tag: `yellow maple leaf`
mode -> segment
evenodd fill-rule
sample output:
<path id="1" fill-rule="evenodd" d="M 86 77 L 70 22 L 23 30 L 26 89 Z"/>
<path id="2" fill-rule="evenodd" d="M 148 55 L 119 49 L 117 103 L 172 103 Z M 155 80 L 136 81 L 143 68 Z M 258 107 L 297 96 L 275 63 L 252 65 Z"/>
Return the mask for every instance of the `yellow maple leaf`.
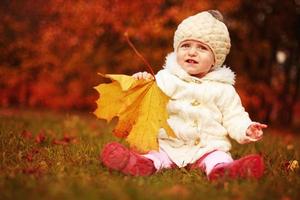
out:
<path id="1" fill-rule="evenodd" d="M 112 80 L 112 83 L 98 85 L 94 88 L 101 94 L 99 98 L 96 102 L 97 104 L 97 108 L 94 113 L 98 118 L 105 119 L 109 122 L 114 117 L 118 117 L 119 120 L 114 130 L 114 134 L 119 137 L 126 137 L 126 141 L 129 143 L 130 147 L 141 153 L 145 153 L 151 150 L 158 150 L 158 144 L 157 135 L 160 128 L 165 128 L 169 136 L 175 137 L 175 135 L 167 123 L 168 114 L 167 113 L 166 106 L 169 99 L 159 88 L 154 80 L 137 80 L 130 76 L 124 75 L 103 75 L 99 74 Z"/>

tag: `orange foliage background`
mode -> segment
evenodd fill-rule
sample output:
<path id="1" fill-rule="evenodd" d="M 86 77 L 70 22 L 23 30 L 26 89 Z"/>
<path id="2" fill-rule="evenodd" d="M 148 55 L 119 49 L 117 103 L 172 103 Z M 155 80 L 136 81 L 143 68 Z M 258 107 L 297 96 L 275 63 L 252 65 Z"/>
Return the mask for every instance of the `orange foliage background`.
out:
<path id="1" fill-rule="evenodd" d="M 166 0 L 145 0 L 141 1 L 119 0 L 108 1 L 104 0 L 56 0 L 44 1 L 40 0 L 12 1 L 4 0 L 0 4 L 0 106 L 5 107 L 44 107 L 54 109 L 74 109 L 93 110 L 98 96 L 93 87 L 101 82 L 96 72 L 130 74 L 147 69 L 126 43 L 124 33 L 128 32 L 131 39 L 139 50 L 151 64 L 156 72 L 160 69 L 164 62 L 165 55 L 172 51 L 173 35 L 178 24 L 186 17 L 208 9 L 218 9 L 223 13 L 232 38 L 232 47 L 231 52 L 225 63 L 238 73 L 237 88 L 247 109 L 254 120 L 286 124 L 299 123 L 300 111 L 299 93 L 300 77 L 300 60 L 299 55 L 300 33 L 300 2 L 296 0 L 277 1 L 271 0 L 256 2 L 249 0 Z"/>

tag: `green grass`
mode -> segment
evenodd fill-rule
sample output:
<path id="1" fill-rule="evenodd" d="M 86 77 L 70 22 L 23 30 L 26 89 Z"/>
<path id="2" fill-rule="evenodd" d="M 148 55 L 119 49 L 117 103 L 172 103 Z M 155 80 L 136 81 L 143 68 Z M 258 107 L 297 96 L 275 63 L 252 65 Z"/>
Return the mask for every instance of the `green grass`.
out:
<path id="1" fill-rule="evenodd" d="M 116 172 L 110 172 L 102 166 L 99 160 L 99 154 L 104 144 L 113 140 L 124 143 L 124 141 L 113 137 L 111 133 L 114 124 L 107 125 L 104 121 L 98 120 L 91 114 L 66 114 L 50 112 L 0 110 L 0 199 L 134 199 L 246 199 L 280 199 L 284 200 L 299 199 L 300 195 L 300 170 L 286 170 L 286 162 L 293 160 L 300 160 L 299 136 L 293 135 L 275 134 L 275 130 L 267 129 L 263 141 L 245 145 L 239 145 L 233 142 L 232 156 L 236 158 L 252 153 L 262 153 L 265 159 L 266 165 L 265 175 L 259 181 L 249 180 L 228 180 L 224 182 L 214 183 L 209 182 L 203 173 L 196 170 L 190 171 L 183 169 L 166 170 L 149 177 L 136 177 L 126 176 Z M 59 140 L 65 135 L 69 136 L 71 139 L 63 144 L 53 144 L 54 139 Z M 35 142 L 35 136 L 42 132 L 45 136 L 45 140 L 41 143 Z M 21 135 L 24 130 L 33 134 L 32 138 L 26 138 Z"/>

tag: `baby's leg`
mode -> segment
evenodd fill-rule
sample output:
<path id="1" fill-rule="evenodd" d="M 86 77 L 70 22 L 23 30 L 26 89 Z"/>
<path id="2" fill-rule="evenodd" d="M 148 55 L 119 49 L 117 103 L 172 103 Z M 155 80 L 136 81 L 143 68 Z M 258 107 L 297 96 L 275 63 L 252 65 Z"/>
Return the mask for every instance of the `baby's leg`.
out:
<path id="1" fill-rule="evenodd" d="M 207 175 L 208 176 L 214 167 L 218 165 L 219 164 L 227 164 L 233 162 L 233 160 L 230 154 L 222 151 L 220 151 L 216 150 L 218 151 L 213 151 L 213 152 L 208 154 L 202 161 L 202 162 L 199 164 L 203 166 Z"/>
<path id="2" fill-rule="evenodd" d="M 158 151 L 151 151 L 147 154 L 143 155 L 145 157 L 153 161 L 155 167 L 157 171 L 162 170 L 160 169 L 171 168 L 175 165 L 174 164 L 170 159 L 167 154 L 162 150 Z"/>

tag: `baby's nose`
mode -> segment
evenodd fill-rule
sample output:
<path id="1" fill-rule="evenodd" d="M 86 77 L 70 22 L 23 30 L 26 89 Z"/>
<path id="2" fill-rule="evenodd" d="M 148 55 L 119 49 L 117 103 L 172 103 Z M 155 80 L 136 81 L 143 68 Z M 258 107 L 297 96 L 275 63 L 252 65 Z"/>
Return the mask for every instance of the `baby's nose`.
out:
<path id="1" fill-rule="evenodd" d="M 197 49 L 193 47 L 191 47 L 188 52 L 189 55 L 196 55 L 197 53 Z"/>

